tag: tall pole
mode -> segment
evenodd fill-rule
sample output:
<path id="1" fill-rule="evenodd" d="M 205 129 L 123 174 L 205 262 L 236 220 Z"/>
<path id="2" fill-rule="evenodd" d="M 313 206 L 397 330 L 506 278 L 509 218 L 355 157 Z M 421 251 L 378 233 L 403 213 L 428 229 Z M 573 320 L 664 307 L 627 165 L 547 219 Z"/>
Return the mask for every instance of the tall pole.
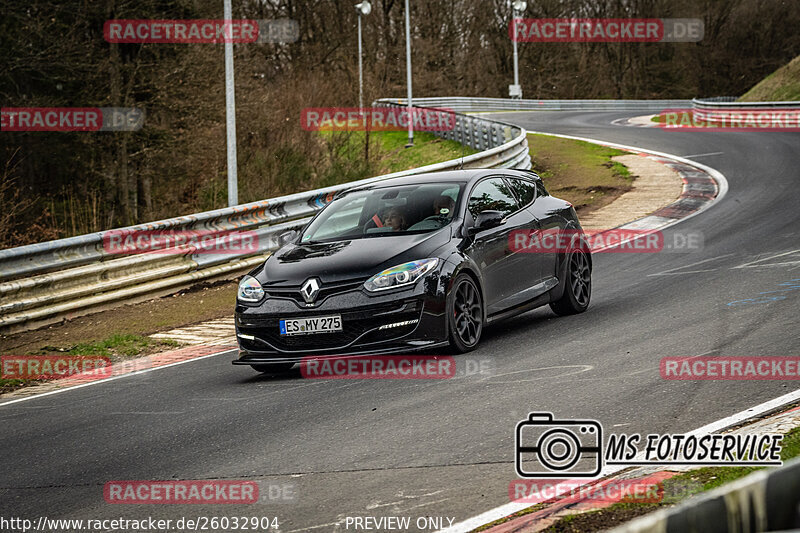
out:
<path id="1" fill-rule="evenodd" d="M 410 30 L 410 21 L 409 0 L 405 0 L 405 20 L 406 42 L 407 82 L 408 125 L 408 143 L 405 147 L 409 147 L 413 146 L 413 125 L 412 102 L 412 86 L 411 63 Z"/>
<path id="2" fill-rule="evenodd" d="M 519 81 L 518 52 L 518 38 L 517 23 L 518 19 L 526 9 L 527 5 L 527 0 L 514 0 L 511 2 L 512 12 L 512 32 L 513 54 L 514 84 L 509 86 L 509 95 L 511 98 L 522 99 L 522 92 Z"/>
<path id="3" fill-rule="evenodd" d="M 230 39 L 225 38 L 225 77 L 226 99 L 226 117 L 227 151 L 228 191 L 228 207 L 238 205 L 237 147 L 236 138 L 234 79 L 233 44 Z M 231 23 L 232 15 L 231 0 L 224 0 L 224 17 L 226 25 Z"/>
<path id="4" fill-rule="evenodd" d="M 362 1 L 354 6 L 358 12 L 358 54 L 359 76 L 359 116 L 363 117 L 364 110 L 363 97 L 363 64 L 362 41 L 362 28 L 361 19 L 362 15 L 368 15 L 371 11 L 371 5 L 369 0 Z M 369 162 L 369 141 L 370 125 L 368 119 L 365 124 L 365 142 L 364 155 L 365 161 Z"/>
<path id="5" fill-rule="evenodd" d="M 359 75 L 359 114 L 363 113 L 363 77 L 362 54 L 362 33 L 361 18 L 361 14 L 359 11 L 358 18 L 358 53 Z"/>
<path id="6" fill-rule="evenodd" d="M 517 33 L 517 26 L 516 22 L 517 16 L 517 12 L 515 8 L 513 11 L 513 53 L 514 81 L 514 85 L 519 88 L 518 56 Z M 519 99 L 522 96 L 518 96 Z"/>

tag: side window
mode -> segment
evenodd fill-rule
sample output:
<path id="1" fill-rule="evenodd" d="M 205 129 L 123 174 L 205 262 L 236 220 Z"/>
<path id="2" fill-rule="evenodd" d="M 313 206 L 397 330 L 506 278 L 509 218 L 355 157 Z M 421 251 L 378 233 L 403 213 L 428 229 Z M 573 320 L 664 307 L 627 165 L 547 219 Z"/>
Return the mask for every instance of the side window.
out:
<path id="1" fill-rule="evenodd" d="M 499 178 L 492 178 L 480 182 L 473 190 L 469 199 L 468 208 L 470 214 L 474 217 L 486 210 L 495 210 L 503 212 L 506 216 L 517 210 L 516 202 L 506 182 Z"/>
<path id="2" fill-rule="evenodd" d="M 541 196 L 549 196 L 549 194 L 546 189 L 542 182 L 537 180 L 536 185 L 538 191 L 538 195 Z"/>
<path id="3" fill-rule="evenodd" d="M 536 185 L 532 182 L 520 179 L 512 178 L 508 179 L 515 194 L 519 201 L 521 206 L 525 206 L 531 203 L 536 196 Z"/>

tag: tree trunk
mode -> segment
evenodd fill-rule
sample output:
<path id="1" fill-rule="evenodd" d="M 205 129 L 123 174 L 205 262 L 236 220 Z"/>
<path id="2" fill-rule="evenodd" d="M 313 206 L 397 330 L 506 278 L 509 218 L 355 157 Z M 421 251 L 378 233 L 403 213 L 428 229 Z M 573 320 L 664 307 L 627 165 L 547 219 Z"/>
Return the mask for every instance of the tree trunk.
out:
<path id="1" fill-rule="evenodd" d="M 117 169 L 110 170 L 116 174 L 116 204 L 121 207 L 122 225 L 132 225 L 131 211 L 129 207 L 129 187 L 127 171 L 127 140 L 124 133 L 114 134 L 116 158 L 115 165 Z M 115 43 L 110 43 L 110 98 L 112 106 L 121 107 L 121 91 L 122 81 L 119 46 Z M 107 11 L 109 19 L 114 15 L 115 0 L 108 0 Z"/>

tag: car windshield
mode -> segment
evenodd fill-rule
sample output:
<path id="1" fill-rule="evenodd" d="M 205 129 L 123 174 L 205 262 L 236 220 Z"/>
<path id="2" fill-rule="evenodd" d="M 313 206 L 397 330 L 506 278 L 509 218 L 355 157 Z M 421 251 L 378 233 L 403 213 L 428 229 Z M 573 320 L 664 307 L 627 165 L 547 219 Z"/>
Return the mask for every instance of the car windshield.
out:
<path id="1" fill-rule="evenodd" d="M 301 237 L 301 243 L 328 242 L 338 240 L 383 237 L 431 232 L 446 226 L 452 219 L 456 210 L 463 185 L 456 183 L 441 182 L 433 184 L 419 184 L 358 190 L 333 200 L 306 229 Z"/>

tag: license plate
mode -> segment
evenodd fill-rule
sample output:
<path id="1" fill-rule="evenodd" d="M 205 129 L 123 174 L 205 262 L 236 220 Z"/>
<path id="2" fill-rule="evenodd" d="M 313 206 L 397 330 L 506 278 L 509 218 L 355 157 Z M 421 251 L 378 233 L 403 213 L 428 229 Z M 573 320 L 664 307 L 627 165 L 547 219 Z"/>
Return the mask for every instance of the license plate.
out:
<path id="1" fill-rule="evenodd" d="M 298 335 L 318 333 L 342 332 L 341 315 L 335 315 L 333 316 L 328 316 L 308 318 L 288 319 L 282 319 L 279 321 L 280 335 Z"/>

